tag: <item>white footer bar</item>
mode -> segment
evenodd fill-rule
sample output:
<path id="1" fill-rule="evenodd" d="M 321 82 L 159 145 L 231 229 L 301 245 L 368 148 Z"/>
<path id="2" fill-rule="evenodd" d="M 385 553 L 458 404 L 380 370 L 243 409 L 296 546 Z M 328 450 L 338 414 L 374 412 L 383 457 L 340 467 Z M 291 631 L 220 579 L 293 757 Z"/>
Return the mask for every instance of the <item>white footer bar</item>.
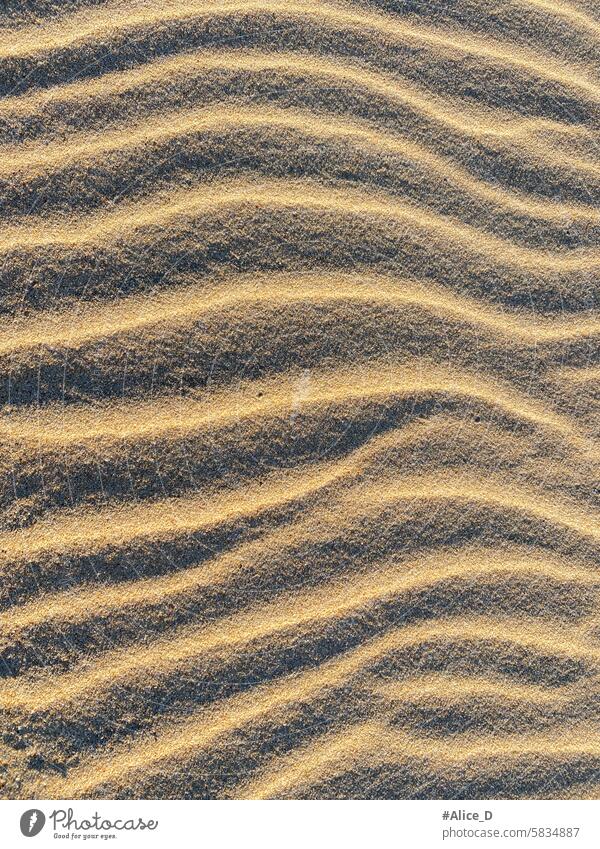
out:
<path id="1" fill-rule="evenodd" d="M 37 801 L 0 801 L 0 845 L 40 847 L 72 845 L 130 847 L 233 847 L 258 846 L 262 849 L 308 849 L 324 847 L 335 849 L 386 847 L 430 848 L 435 847 L 542 847 L 546 849 L 600 849 L 600 801 L 594 801 L 157 801 Z"/>

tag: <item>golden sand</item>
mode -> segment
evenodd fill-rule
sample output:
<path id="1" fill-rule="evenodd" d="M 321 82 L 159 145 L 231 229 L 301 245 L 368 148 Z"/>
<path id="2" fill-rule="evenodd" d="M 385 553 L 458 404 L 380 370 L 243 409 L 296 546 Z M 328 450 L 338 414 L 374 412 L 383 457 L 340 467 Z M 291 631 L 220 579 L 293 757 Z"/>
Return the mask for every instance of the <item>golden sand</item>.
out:
<path id="1" fill-rule="evenodd" d="M 451 5 L 379 0 L 75 0 L 10 2 L 0 14 L 0 309 L 0 481 L 0 794 L 5 798 L 597 798 L 600 785 L 600 310 L 600 20 L 593 3 L 582 0 L 459 0 Z"/>

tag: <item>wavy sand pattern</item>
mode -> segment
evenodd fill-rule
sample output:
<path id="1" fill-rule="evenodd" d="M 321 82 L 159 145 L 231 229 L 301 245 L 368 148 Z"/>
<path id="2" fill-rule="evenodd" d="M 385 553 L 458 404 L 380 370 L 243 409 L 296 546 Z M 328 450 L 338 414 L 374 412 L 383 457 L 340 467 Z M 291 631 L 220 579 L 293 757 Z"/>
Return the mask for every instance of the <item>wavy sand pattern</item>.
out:
<path id="1" fill-rule="evenodd" d="M 350 798 L 595 797 L 600 784 L 600 17 L 592 0 L 457 0 L 451 4 L 419 0 L 7 0 L 0 15 L 0 446 L 0 791 L 5 798 Z"/>

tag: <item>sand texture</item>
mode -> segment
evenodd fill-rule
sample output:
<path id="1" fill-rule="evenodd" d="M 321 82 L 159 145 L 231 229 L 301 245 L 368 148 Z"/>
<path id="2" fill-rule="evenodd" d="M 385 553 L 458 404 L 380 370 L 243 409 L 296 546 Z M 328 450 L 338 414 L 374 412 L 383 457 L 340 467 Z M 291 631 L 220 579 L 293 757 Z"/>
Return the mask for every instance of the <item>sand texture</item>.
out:
<path id="1" fill-rule="evenodd" d="M 4 798 L 598 798 L 600 788 L 600 12 L 593 0 L 6 0 L 0 14 L 0 794 Z"/>

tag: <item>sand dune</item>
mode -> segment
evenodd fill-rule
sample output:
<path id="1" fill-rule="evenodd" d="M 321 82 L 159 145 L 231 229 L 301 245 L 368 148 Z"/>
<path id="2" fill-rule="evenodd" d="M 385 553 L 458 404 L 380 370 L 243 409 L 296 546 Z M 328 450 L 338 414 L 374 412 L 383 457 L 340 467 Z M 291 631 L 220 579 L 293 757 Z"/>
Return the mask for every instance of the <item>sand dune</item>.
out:
<path id="1" fill-rule="evenodd" d="M 408 222 L 425 235 L 503 266 L 545 272 L 597 271 L 600 267 L 600 251 L 591 249 L 572 251 L 544 251 L 514 244 L 455 220 L 432 214 L 415 205 L 355 189 L 324 188 L 305 180 L 242 182 L 236 180 L 189 190 L 173 191 L 169 197 L 156 196 L 134 205 L 108 213 L 101 213 L 82 222 L 78 219 L 35 222 L 33 217 L 26 223 L 6 228 L 0 239 L 0 253 L 6 255 L 41 248 L 55 249 L 57 253 L 87 245 L 118 244 L 126 232 L 133 243 L 142 243 L 152 236 L 152 228 L 185 226 L 204 214 L 227 215 L 228 209 L 265 209 L 277 214 L 280 210 L 299 209 L 309 213 L 323 211 L 340 216 L 373 219 L 376 227 L 379 219 L 386 219 L 393 225 L 404 225 Z"/>
<path id="2" fill-rule="evenodd" d="M 39 27 L 10 34 L 10 41 L 0 42 L 0 58 L 33 57 L 42 53 L 80 47 L 82 43 L 98 41 L 103 45 L 106 40 L 134 32 L 189 20 L 202 24 L 207 17 L 242 14 L 249 17 L 257 13 L 279 14 L 293 19 L 314 18 L 321 27 L 333 26 L 361 32 L 372 30 L 386 39 L 426 47 L 440 53 L 472 55 L 479 59 L 521 69 L 543 78 L 582 90 L 596 101 L 600 93 L 597 81 L 584 70 L 556 62 L 553 58 L 526 51 L 512 44 L 493 43 L 462 33 L 419 26 L 373 12 L 327 2 L 316 6 L 308 0 L 219 0 L 187 3 L 183 9 L 178 0 L 153 4 L 141 10 L 134 6 L 129 12 L 127 3 L 110 3 L 100 10 L 75 16 L 71 21 L 56 28 L 47 25 L 41 44 Z"/>
<path id="3" fill-rule="evenodd" d="M 600 20 L 592 3 L 533 0 L 394 3 L 381 0 L 150 0 L 32 0 L 0 10 L 0 375 L 0 722 L 5 760 L 0 789 L 4 798 L 597 798 L 600 782 L 600 488 L 600 312 Z"/>
<path id="4" fill-rule="evenodd" d="M 600 320 L 595 316 L 586 315 L 546 320 L 542 317 L 517 315 L 494 309 L 434 286 L 428 281 L 419 282 L 365 274 L 343 275 L 336 274 L 324 275 L 306 273 L 302 275 L 237 275 L 235 287 L 227 280 L 217 288 L 206 285 L 189 286 L 174 293 L 167 290 L 149 298 L 127 298 L 106 305 L 96 304 L 91 309 L 84 303 L 79 304 L 76 312 L 46 313 L 28 318 L 3 329 L 0 336 L 0 357 L 33 349 L 37 358 L 44 354 L 39 349 L 77 349 L 90 342 L 99 342 L 104 338 L 133 332 L 137 334 L 150 327 L 188 326 L 221 310 L 250 308 L 253 304 L 276 303 L 282 310 L 288 304 L 300 304 L 304 301 L 330 303 L 361 302 L 374 303 L 384 311 L 405 305 L 412 306 L 450 321 L 472 324 L 490 335 L 505 337 L 516 342 L 534 344 L 600 336 Z"/>

